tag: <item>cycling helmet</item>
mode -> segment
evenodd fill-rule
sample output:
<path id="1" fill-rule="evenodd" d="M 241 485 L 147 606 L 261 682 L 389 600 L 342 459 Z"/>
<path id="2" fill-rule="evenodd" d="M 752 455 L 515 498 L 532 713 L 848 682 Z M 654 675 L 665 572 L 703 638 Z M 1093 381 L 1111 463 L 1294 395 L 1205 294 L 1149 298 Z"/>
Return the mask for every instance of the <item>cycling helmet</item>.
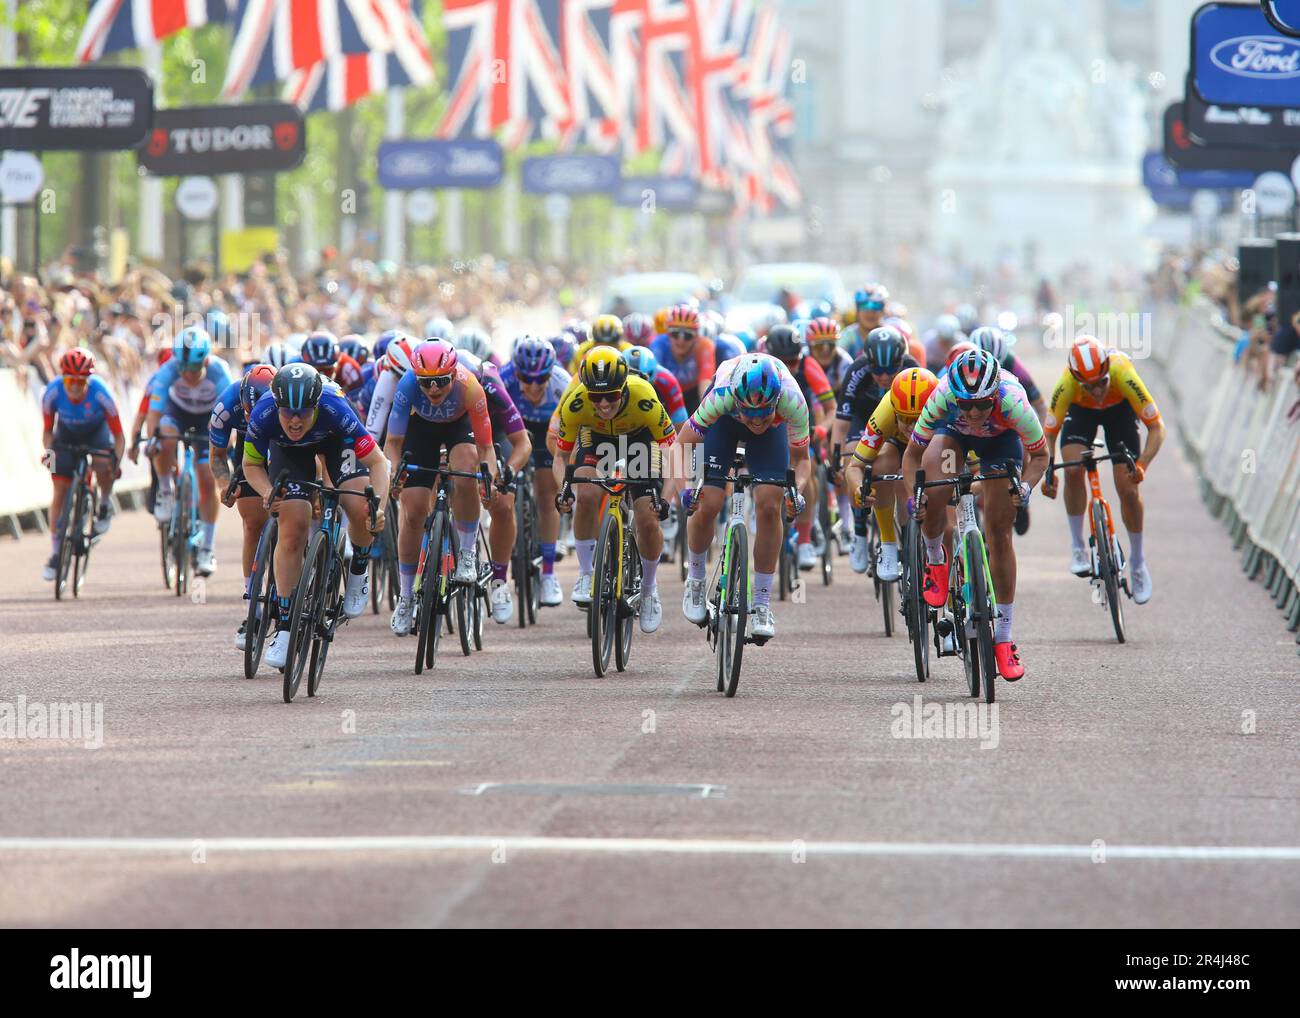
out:
<path id="1" fill-rule="evenodd" d="M 950 341 L 956 338 L 961 329 L 959 321 L 955 315 L 944 314 L 936 317 L 934 328 L 936 336 L 942 340 Z"/>
<path id="2" fill-rule="evenodd" d="M 398 338 L 394 338 L 386 348 L 384 365 L 400 379 L 411 368 L 411 358 L 415 348 L 419 344 L 417 340 L 403 334 L 397 334 Z"/>
<path id="3" fill-rule="evenodd" d="M 753 352 L 757 346 L 757 338 L 753 330 L 747 329 L 738 329 L 734 334 L 743 346 L 747 352 Z"/>
<path id="4" fill-rule="evenodd" d="M 196 327 L 187 327 L 177 334 L 173 342 L 173 354 L 178 360 L 181 370 L 195 370 L 203 366 L 211 352 L 211 339 L 204 329 Z"/>
<path id="5" fill-rule="evenodd" d="M 562 331 L 570 335 L 573 339 L 575 346 L 580 345 L 585 342 L 590 338 L 590 334 L 588 325 L 584 320 L 578 319 L 570 319 L 563 324 Z"/>
<path id="6" fill-rule="evenodd" d="M 626 316 L 623 320 L 624 338 L 635 345 L 642 346 L 647 346 L 656 334 L 653 319 L 645 314 L 635 312 Z"/>
<path id="7" fill-rule="evenodd" d="M 411 357 L 411 367 L 417 377 L 434 377 L 452 375 L 457 367 L 457 352 L 450 342 L 440 339 L 427 341 L 417 346 Z"/>
<path id="8" fill-rule="evenodd" d="M 228 316 L 221 309 L 214 308 L 208 312 L 205 322 L 206 329 L 215 344 L 219 346 L 229 346 L 231 334 L 230 324 Z"/>
<path id="9" fill-rule="evenodd" d="M 405 334 L 398 330 L 386 330 L 379 335 L 374 344 L 373 353 L 377 362 L 383 359 L 391 342 L 404 338 Z"/>
<path id="10" fill-rule="evenodd" d="M 895 329 L 903 336 L 905 340 L 910 342 L 912 338 L 913 332 L 912 326 L 903 318 L 897 315 L 892 315 L 885 318 L 881 324 Z"/>
<path id="11" fill-rule="evenodd" d="M 776 364 L 771 358 L 760 355 L 748 356 L 736 367 L 731 386 L 737 409 L 746 416 L 760 417 L 768 414 L 780 398 L 783 386 L 780 372 Z"/>
<path id="12" fill-rule="evenodd" d="M 656 357 L 648 347 L 634 347 L 623 352 L 622 357 L 627 364 L 629 371 L 653 383 L 658 370 L 658 365 Z"/>
<path id="13" fill-rule="evenodd" d="M 997 393 L 1000 381 L 1001 369 L 992 355 L 978 348 L 965 353 L 952 364 L 948 376 L 952 395 L 959 400 L 975 400 L 989 398 Z"/>
<path id="14" fill-rule="evenodd" d="M 549 378 L 556 363 L 556 355 L 551 343 L 546 340 L 527 334 L 517 340 L 512 357 L 512 363 L 520 378 L 531 383 L 541 382 Z"/>
<path id="15" fill-rule="evenodd" d="M 450 342 L 455 334 L 455 329 L 450 320 L 444 317 L 434 317 L 427 322 L 424 329 L 424 340 L 442 339 Z"/>
<path id="16" fill-rule="evenodd" d="M 623 322 L 616 315 L 606 314 L 598 317 L 592 327 L 591 332 L 592 341 L 597 344 L 615 346 L 623 339 Z"/>
<path id="17" fill-rule="evenodd" d="M 254 366 L 247 371 L 241 382 L 239 392 L 240 400 L 246 416 L 251 413 L 252 407 L 263 394 L 268 391 L 277 373 L 277 369 L 269 364 L 263 363 Z"/>
<path id="18" fill-rule="evenodd" d="M 890 295 L 886 288 L 878 284 L 869 284 L 854 293 L 854 301 L 858 310 L 883 311 Z"/>
<path id="19" fill-rule="evenodd" d="M 287 337 L 284 343 L 287 357 L 289 361 L 299 358 L 307 337 L 307 333 L 294 333 Z"/>
<path id="20" fill-rule="evenodd" d="M 771 328 L 766 337 L 765 352 L 783 361 L 792 361 L 803 357 L 803 342 L 792 326 L 785 324 L 780 324 Z"/>
<path id="21" fill-rule="evenodd" d="M 573 361 L 577 347 L 572 334 L 566 332 L 562 332 L 547 338 L 555 353 L 557 361 L 561 366 L 567 369 L 569 364 Z"/>
<path id="22" fill-rule="evenodd" d="M 351 334 L 342 338 L 339 342 L 340 352 L 354 359 L 358 365 L 364 365 L 369 359 L 370 353 L 362 336 L 355 334 Z"/>
<path id="23" fill-rule="evenodd" d="M 271 383 L 270 388 L 278 408 L 297 411 L 317 408 L 324 389 L 324 379 L 318 371 L 309 364 L 297 362 L 280 368 Z"/>
<path id="24" fill-rule="evenodd" d="M 80 378 L 88 378 L 94 370 L 94 358 L 92 352 L 76 348 L 68 351 L 62 356 L 59 362 L 60 372 L 65 376 L 70 376 Z"/>
<path id="25" fill-rule="evenodd" d="M 172 358 L 173 354 L 170 347 L 164 346 L 157 349 L 157 362 L 158 366 L 164 365 Z"/>
<path id="26" fill-rule="evenodd" d="M 840 332 L 839 324 L 833 318 L 825 317 L 817 317 L 808 322 L 805 332 L 805 337 L 808 343 L 829 342 L 834 342 L 838 340 Z"/>
<path id="27" fill-rule="evenodd" d="M 946 365 L 950 367 L 962 355 L 972 350 L 976 350 L 981 349 L 974 344 L 965 340 L 954 345 L 947 354 Z"/>
<path id="28" fill-rule="evenodd" d="M 956 316 L 962 331 L 969 334 L 975 330 L 979 325 L 979 315 L 977 309 L 971 304 L 963 304 L 956 309 Z"/>
<path id="29" fill-rule="evenodd" d="M 264 352 L 263 359 L 274 368 L 278 368 L 283 367 L 288 360 L 287 352 L 283 344 L 277 342 L 269 345 Z"/>
<path id="30" fill-rule="evenodd" d="M 704 338 L 712 340 L 716 339 L 720 331 L 718 325 L 709 313 L 705 312 L 700 315 L 699 335 Z"/>
<path id="31" fill-rule="evenodd" d="M 474 327 L 470 327 L 461 330 L 454 343 L 455 349 L 468 351 L 481 361 L 490 359 L 493 354 L 493 346 L 491 338 L 484 330 Z"/>
<path id="32" fill-rule="evenodd" d="M 908 351 L 907 343 L 901 332 L 890 326 L 882 326 L 873 330 L 868 334 L 864 347 L 864 354 L 873 373 L 894 373 L 900 370 Z"/>
<path id="33" fill-rule="evenodd" d="M 302 361 L 311 365 L 319 370 L 332 370 L 337 363 L 339 352 L 339 342 L 333 334 L 327 331 L 317 331 L 310 334 L 302 346 L 301 357 Z"/>
<path id="34" fill-rule="evenodd" d="M 590 350 L 584 358 L 580 368 L 580 380 L 589 392 L 605 393 L 621 391 L 625 387 L 629 370 L 627 364 L 617 350 L 606 346 L 597 346 Z"/>
<path id="35" fill-rule="evenodd" d="M 686 331 L 698 333 L 700 324 L 700 317 L 698 312 L 688 304 L 679 304 L 671 308 L 667 316 L 667 331 Z"/>
<path id="36" fill-rule="evenodd" d="M 665 333 L 667 330 L 667 321 L 670 308 L 665 307 L 657 310 L 654 315 L 653 322 L 656 335 Z"/>
<path id="37" fill-rule="evenodd" d="M 468 350 L 457 350 L 457 365 L 466 369 L 478 379 L 482 381 L 483 378 L 484 362 Z"/>
<path id="38" fill-rule="evenodd" d="M 991 354 L 1000 365 L 1007 361 L 1009 349 L 1001 329 L 990 326 L 976 328 L 969 338 L 972 343 Z"/>
<path id="39" fill-rule="evenodd" d="M 906 417 L 917 417 L 938 384 L 938 379 L 933 373 L 924 368 L 910 368 L 902 371 L 892 380 L 890 391 L 890 400 L 896 414 Z"/>
<path id="40" fill-rule="evenodd" d="M 1086 383 L 1097 383 L 1109 373 L 1110 361 L 1109 351 L 1105 349 L 1096 337 L 1089 335 L 1084 335 L 1079 337 L 1069 351 L 1068 360 L 1069 371 L 1076 380 Z"/>

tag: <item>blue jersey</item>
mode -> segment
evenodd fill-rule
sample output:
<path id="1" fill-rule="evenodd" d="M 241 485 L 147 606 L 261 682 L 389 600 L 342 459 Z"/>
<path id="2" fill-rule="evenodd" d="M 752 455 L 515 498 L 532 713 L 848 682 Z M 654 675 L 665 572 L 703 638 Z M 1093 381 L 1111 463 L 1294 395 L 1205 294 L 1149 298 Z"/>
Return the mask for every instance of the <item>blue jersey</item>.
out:
<path id="1" fill-rule="evenodd" d="M 747 351 L 744 345 L 737 337 L 727 334 L 717 336 L 714 340 L 716 364 L 741 356 Z"/>
<path id="2" fill-rule="evenodd" d="M 190 385 L 181 378 L 180 363 L 174 358 L 166 363 L 155 375 L 150 386 L 150 411 L 161 412 L 165 410 L 169 402 L 186 413 L 211 413 L 219 395 L 233 382 L 227 363 L 219 357 L 210 356 L 198 385 Z"/>
<path id="3" fill-rule="evenodd" d="M 329 385 L 321 395 L 314 421 L 302 438 L 293 441 L 284 433 L 279 420 L 278 408 L 273 394 L 268 391 L 257 402 L 252 409 L 245 434 L 245 459 L 254 463 L 265 464 L 272 443 L 284 447 L 298 447 L 313 446 L 336 437 L 342 438 L 344 445 L 354 448 L 359 461 L 376 448 L 375 442 L 347 400 L 337 386 Z"/>
<path id="4" fill-rule="evenodd" d="M 244 433 L 247 429 L 247 421 L 240 395 L 242 379 L 230 384 L 221 394 L 214 405 L 209 425 L 209 440 L 211 445 L 219 449 L 226 449 L 229 445 L 232 432 Z"/>
<path id="5" fill-rule="evenodd" d="M 523 393 L 521 381 L 512 361 L 500 369 L 500 376 L 507 393 L 525 422 L 536 424 L 548 423 L 558 407 L 559 401 L 572 380 L 570 374 L 558 364 L 552 368 L 550 379 L 545 388 L 543 397 L 540 403 L 533 403 Z"/>
<path id="6" fill-rule="evenodd" d="M 62 377 L 52 380 L 47 386 L 42 396 L 42 407 L 46 430 L 53 431 L 56 416 L 63 427 L 81 431 L 95 430 L 107 421 L 115 434 L 121 431 L 118 409 L 111 393 L 101 378 L 93 375 L 88 378 L 87 389 L 81 400 L 74 402 L 67 393 Z"/>

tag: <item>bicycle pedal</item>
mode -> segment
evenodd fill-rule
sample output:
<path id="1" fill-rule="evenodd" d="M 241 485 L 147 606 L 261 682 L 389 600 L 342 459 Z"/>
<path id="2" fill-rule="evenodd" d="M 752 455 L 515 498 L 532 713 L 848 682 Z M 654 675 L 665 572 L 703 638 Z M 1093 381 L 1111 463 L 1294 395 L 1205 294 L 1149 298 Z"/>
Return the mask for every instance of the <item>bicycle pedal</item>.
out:
<path id="1" fill-rule="evenodd" d="M 745 642 L 760 647 L 764 646 L 770 638 L 750 635 L 746 637 Z"/>

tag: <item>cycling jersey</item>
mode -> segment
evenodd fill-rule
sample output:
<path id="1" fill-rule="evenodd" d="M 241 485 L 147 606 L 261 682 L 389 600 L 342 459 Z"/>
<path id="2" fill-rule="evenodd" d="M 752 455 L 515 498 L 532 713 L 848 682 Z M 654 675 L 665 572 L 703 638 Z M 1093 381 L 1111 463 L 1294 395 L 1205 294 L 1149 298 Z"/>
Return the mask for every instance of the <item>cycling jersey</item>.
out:
<path id="1" fill-rule="evenodd" d="M 232 432 L 245 432 L 247 428 L 247 421 L 240 395 L 242 378 L 231 383 L 218 398 L 213 408 L 208 428 L 210 445 L 218 449 L 226 449 L 229 445 Z"/>
<path id="2" fill-rule="evenodd" d="M 1071 405 L 1077 405 L 1087 409 L 1106 409 L 1127 400 L 1137 416 L 1149 426 L 1159 419 L 1159 410 L 1128 355 L 1110 349 L 1109 385 L 1101 399 L 1094 398 L 1068 370 L 1064 371 L 1054 388 L 1049 408 L 1043 423 L 1044 429 L 1054 437 L 1061 429 L 1065 416 Z"/>
<path id="3" fill-rule="evenodd" d="M 713 340 L 715 348 L 715 362 L 718 363 L 741 356 L 747 352 L 744 343 L 734 336 L 729 334 L 721 334 Z"/>
<path id="4" fill-rule="evenodd" d="M 400 378 L 385 364 L 376 371 L 376 378 L 371 394 L 365 421 L 366 428 L 373 435 L 377 437 L 381 435 L 388 420 L 394 395 Z"/>
<path id="5" fill-rule="evenodd" d="M 323 376 L 336 382 L 346 393 L 350 394 L 361 388 L 366 383 L 362 367 L 349 354 L 339 353 L 331 374 L 321 372 Z"/>
<path id="6" fill-rule="evenodd" d="M 569 362 L 569 373 L 576 375 L 583 359 L 590 350 L 598 346 L 611 346 L 607 343 L 598 343 L 594 340 L 587 340 L 576 347 Z M 621 353 L 634 348 L 634 344 L 624 340 L 620 340 L 615 348 Z"/>
<path id="7" fill-rule="evenodd" d="M 853 358 L 842 348 L 837 345 L 835 349 L 835 355 L 829 367 L 818 362 L 833 390 L 838 394 L 844 382 L 853 363 Z"/>
<path id="8" fill-rule="evenodd" d="M 717 363 L 715 346 L 712 340 L 697 336 L 690 352 L 683 361 L 673 356 L 671 338 L 665 333 L 656 337 L 649 346 L 660 366 L 670 371 L 676 378 L 687 397 L 687 407 L 691 405 L 690 394 L 701 390 L 715 374 Z"/>
<path id="9" fill-rule="evenodd" d="M 854 457 L 862 463 L 873 461 L 887 442 L 906 442 L 907 435 L 904 429 L 914 427 L 917 418 L 897 414 L 888 392 L 880 401 L 865 425 L 860 439 L 854 451 Z"/>
<path id="10" fill-rule="evenodd" d="M 804 355 L 796 368 L 791 371 L 799 386 L 806 403 L 811 408 L 815 403 L 829 407 L 835 404 L 835 393 L 823 369 L 811 355 Z"/>
<path id="11" fill-rule="evenodd" d="M 341 439 L 344 446 L 352 449 L 357 460 L 365 459 L 376 447 L 374 440 L 337 386 L 329 386 L 322 393 L 312 425 L 299 440 L 292 440 L 284 432 L 279 419 L 279 408 L 272 393 L 264 393 L 252 408 L 245 433 L 244 456 L 247 462 L 266 465 L 272 444 L 285 448 L 314 446 L 332 439 Z"/>
<path id="12" fill-rule="evenodd" d="M 864 350 L 866 333 L 859 324 L 855 323 L 848 326 L 842 330 L 838 342 L 839 347 L 847 353 L 851 358 L 855 359 L 861 356 Z"/>
<path id="13" fill-rule="evenodd" d="M 106 423 L 114 437 L 123 433 L 115 401 L 105 382 L 99 377 L 92 375 L 87 380 L 87 389 L 80 400 L 74 402 L 68 394 L 61 376 L 48 383 L 42 396 L 42 406 L 45 430 L 51 432 L 55 430 L 56 419 L 61 428 L 71 429 L 76 432 L 89 432 Z"/>
<path id="14" fill-rule="evenodd" d="M 204 368 L 199 382 L 193 386 L 182 379 L 179 362 L 174 358 L 162 367 L 154 377 L 150 390 L 150 407 L 152 411 L 163 412 L 169 405 L 187 414 L 210 414 L 219 394 L 227 388 L 232 380 L 228 366 L 221 357 L 210 356 Z"/>
<path id="15" fill-rule="evenodd" d="M 571 375 L 557 364 L 552 369 L 540 402 L 534 403 L 524 394 L 521 380 L 513 363 L 507 363 L 500 371 L 502 383 L 524 420 L 530 423 L 549 422 L 557 410 L 562 398 L 572 383 Z"/>
<path id="16" fill-rule="evenodd" d="M 1032 376 L 1023 363 L 1013 354 L 1008 351 L 1006 360 L 1000 365 L 1003 369 L 1011 372 L 1022 384 L 1031 403 L 1038 401 L 1042 398 L 1042 394 L 1036 385 Z"/>
<path id="17" fill-rule="evenodd" d="M 744 421 L 745 417 L 737 408 L 734 395 L 731 390 L 731 376 L 742 361 L 748 361 L 754 354 L 725 361 L 717 368 L 712 386 L 690 418 L 689 424 L 699 435 L 704 435 L 710 425 L 725 416 Z M 782 380 L 782 390 L 776 404 L 773 427 L 788 422 L 790 439 L 789 444 L 792 448 L 807 447 L 809 440 L 809 410 L 798 383 L 785 365 L 776 358 L 764 354 L 775 366 Z"/>
<path id="18" fill-rule="evenodd" d="M 494 365 L 489 362 L 483 362 L 480 380 L 487 401 L 488 413 L 494 438 L 498 440 L 504 439 L 513 442 L 520 432 L 525 431 L 525 423 L 517 407 L 505 387 Z"/>
<path id="19" fill-rule="evenodd" d="M 883 396 L 888 395 L 888 385 L 882 388 L 875 384 L 869 360 L 863 355 L 854 360 L 843 380 L 836 418 L 860 426 L 869 418 Z M 903 359 L 900 371 L 921 366 L 916 360 L 908 356 Z"/>
<path id="20" fill-rule="evenodd" d="M 665 409 L 652 384 L 636 375 L 628 376 L 622 405 L 617 415 L 609 421 L 598 416 L 588 394 L 586 386 L 580 383 L 568 393 L 559 408 L 559 428 L 557 438 L 557 449 L 566 453 L 573 450 L 583 429 L 597 435 L 620 436 L 646 429 L 657 444 L 666 446 L 673 443 L 676 433 Z"/>
<path id="21" fill-rule="evenodd" d="M 937 431 L 942 430 L 976 438 L 990 438 L 1011 430 L 1019 436 L 1027 453 L 1032 453 L 1045 447 L 1043 428 L 1030 406 L 1024 389 L 1016 378 L 1008 372 L 1002 370 L 992 412 L 982 424 L 977 425 L 969 421 L 951 390 L 951 380 L 946 376 L 941 380 L 924 407 L 912 433 L 912 442 L 924 449 Z"/>
<path id="22" fill-rule="evenodd" d="M 465 416 L 469 417 L 477 446 L 486 447 L 493 444 L 493 433 L 487 406 L 487 398 L 481 383 L 465 366 L 458 364 L 450 392 L 438 405 L 431 402 L 421 389 L 417 375 L 412 371 L 408 371 L 396 388 L 388 421 L 388 436 L 404 438 L 410 417 L 414 415 L 432 423 L 447 423 Z"/>
<path id="23" fill-rule="evenodd" d="M 661 366 L 657 366 L 655 376 L 651 381 L 674 426 L 679 429 L 686 421 L 688 416 L 686 411 L 681 387 L 676 378 L 669 370 Z"/>

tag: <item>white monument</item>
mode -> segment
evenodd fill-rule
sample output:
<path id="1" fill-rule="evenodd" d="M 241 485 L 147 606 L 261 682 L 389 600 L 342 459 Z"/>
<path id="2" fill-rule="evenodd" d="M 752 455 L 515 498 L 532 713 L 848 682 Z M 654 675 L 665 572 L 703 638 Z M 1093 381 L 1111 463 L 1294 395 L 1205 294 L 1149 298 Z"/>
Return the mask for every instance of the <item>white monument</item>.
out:
<path id="1" fill-rule="evenodd" d="M 1141 182 L 1141 160 L 1148 134 L 1142 88 L 1136 69 L 1113 62 L 1098 27 L 1099 0 L 997 0 L 995 31 L 977 58 L 946 75 L 944 114 L 938 138 L 937 160 L 929 173 L 936 195 L 933 235 L 940 250 L 957 249 L 965 260 L 988 264 L 1007 259 L 1023 267 L 1030 256 L 1037 270 L 1050 272 L 1077 261 L 1141 263 L 1144 231 L 1153 211 Z"/>

